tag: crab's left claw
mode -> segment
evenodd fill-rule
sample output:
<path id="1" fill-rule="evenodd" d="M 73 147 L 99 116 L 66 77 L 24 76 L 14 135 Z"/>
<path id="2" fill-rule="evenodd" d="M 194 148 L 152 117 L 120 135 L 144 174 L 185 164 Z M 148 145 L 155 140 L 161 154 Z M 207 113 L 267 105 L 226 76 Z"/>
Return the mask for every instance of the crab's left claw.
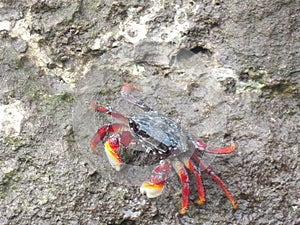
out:
<path id="1" fill-rule="evenodd" d="M 121 159 L 118 153 L 118 151 L 120 148 L 119 140 L 117 136 L 118 135 L 114 135 L 110 137 L 109 137 L 107 141 L 105 143 L 105 152 L 109 161 L 111 165 L 116 171 L 120 171 L 122 163 Z"/>

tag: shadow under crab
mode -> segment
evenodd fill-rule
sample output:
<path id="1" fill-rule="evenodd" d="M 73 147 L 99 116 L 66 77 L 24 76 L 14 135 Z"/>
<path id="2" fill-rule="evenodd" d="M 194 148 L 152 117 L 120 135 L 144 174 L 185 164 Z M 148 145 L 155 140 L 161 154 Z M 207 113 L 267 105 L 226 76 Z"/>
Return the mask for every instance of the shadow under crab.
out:
<path id="1" fill-rule="evenodd" d="M 119 153 L 121 147 L 128 147 L 134 138 L 141 142 L 147 153 L 157 155 L 160 160 L 160 164 L 154 168 L 150 181 L 143 182 L 140 188 L 141 193 L 146 194 L 148 198 L 155 198 L 162 194 L 163 189 L 173 167 L 178 175 L 183 186 L 182 193 L 182 208 L 179 214 L 185 214 L 188 209 L 190 189 L 189 184 L 190 180 L 188 174 L 187 169 L 191 171 L 195 176 L 198 190 L 199 199 L 196 203 L 200 205 L 205 203 L 205 190 L 203 185 L 201 171 L 207 173 L 221 188 L 232 204 L 234 209 L 238 208 L 237 202 L 227 188 L 224 183 L 214 172 L 211 166 L 200 156 L 205 153 L 212 154 L 229 154 L 235 150 L 235 143 L 228 147 L 218 148 L 213 148 L 209 147 L 199 138 L 194 137 L 190 134 L 182 129 L 178 124 L 169 118 L 156 112 L 151 108 L 131 95 L 132 90 L 139 88 L 131 84 L 125 84 L 121 90 L 121 94 L 124 99 L 143 110 L 144 114 L 128 117 L 122 115 L 109 107 L 102 107 L 92 102 L 90 105 L 95 109 L 100 112 L 108 114 L 122 122 L 109 124 L 102 126 L 97 132 L 91 142 L 91 148 L 96 154 L 100 154 L 96 146 L 105 139 L 108 133 L 113 133 L 104 143 L 105 152 L 112 167 L 117 171 L 121 170 L 123 162 Z"/>

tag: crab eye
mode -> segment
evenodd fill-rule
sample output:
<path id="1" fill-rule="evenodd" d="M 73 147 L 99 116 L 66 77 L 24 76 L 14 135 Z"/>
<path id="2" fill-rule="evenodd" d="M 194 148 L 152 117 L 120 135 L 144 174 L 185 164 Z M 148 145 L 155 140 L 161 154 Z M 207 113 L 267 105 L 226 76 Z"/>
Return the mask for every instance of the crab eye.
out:
<path id="1" fill-rule="evenodd" d="M 166 144 L 160 143 L 158 146 L 159 150 L 160 150 L 164 153 L 165 153 L 169 150 L 171 150 L 167 147 L 169 146 L 164 145 Z"/>
<path id="2" fill-rule="evenodd" d="M 140 130 L 136 133 L 138 134 L 142 137 L 147 138 L 151 137 L 145 132 L 146 131 Z"/>
<path id="3" fill-rule="evenodd" d="M 134 122 L 131 118 L 129 121 L 129 127 L 135 132 L 139 131 L 138 130 L 138 126 L 135 121 Z"/>

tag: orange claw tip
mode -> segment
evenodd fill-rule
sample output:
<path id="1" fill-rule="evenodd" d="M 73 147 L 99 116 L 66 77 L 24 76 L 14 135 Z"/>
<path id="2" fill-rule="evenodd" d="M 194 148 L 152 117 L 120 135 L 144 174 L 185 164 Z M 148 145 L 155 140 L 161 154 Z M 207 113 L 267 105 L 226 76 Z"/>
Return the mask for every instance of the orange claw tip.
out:
<path id="1" fill-rule="evenodd" d="M 164 188 L 164 184 L 163 183 L 157 184 L 155 184 L 151 182 L 146 181 L 145 183 L 144 181 L 140 188 L 140 192 L 143 194 L 146 194 L 148 198 L 154 198 L 160 196 Z"/>

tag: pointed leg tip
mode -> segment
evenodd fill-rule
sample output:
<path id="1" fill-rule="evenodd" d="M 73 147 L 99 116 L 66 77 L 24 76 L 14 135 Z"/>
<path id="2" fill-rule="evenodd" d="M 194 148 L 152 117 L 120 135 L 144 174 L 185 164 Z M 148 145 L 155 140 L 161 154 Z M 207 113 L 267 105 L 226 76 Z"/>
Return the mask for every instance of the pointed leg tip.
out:
<path id="1" fill-rule="evenodd" d="M 238 204 L 237 203 L 233 203 L 233 209 L 236 210 L 239 208 Z"/>
<path id="2" fill-rule="evenodd" d="M 179 215 L 183 215 L 187 213 L 188 209 L 186 208 L 182 208 L 179 213 L 181 214 Z"/>
<path id="3" fill-rule="evenodd" d="M 201 205 L 205 204 L 205 200 L 200 199 L 196 201 L 196 204 Z"/>
<path id="4" fill-rule="evenodd" d="M 234 151 L 236 149 L 236 145 L 237 144 L 233 143 L 231 145 L 232 150 Z"/>
<path id="5" fill-rule="evenodd" d="M 137 90 L 140 91 L 141 89 L 141 88 L 133 84 L 129 83 L 125 83 L 123 86 L 122 91 L 124 93 L 129 93 L 133 90 Z"/>
<path id="6" fill-rule="evenodd" d="M 90 102 L 90 106 L 94 108 L 97 108 L 97 104 L 93 102 Z"/>

